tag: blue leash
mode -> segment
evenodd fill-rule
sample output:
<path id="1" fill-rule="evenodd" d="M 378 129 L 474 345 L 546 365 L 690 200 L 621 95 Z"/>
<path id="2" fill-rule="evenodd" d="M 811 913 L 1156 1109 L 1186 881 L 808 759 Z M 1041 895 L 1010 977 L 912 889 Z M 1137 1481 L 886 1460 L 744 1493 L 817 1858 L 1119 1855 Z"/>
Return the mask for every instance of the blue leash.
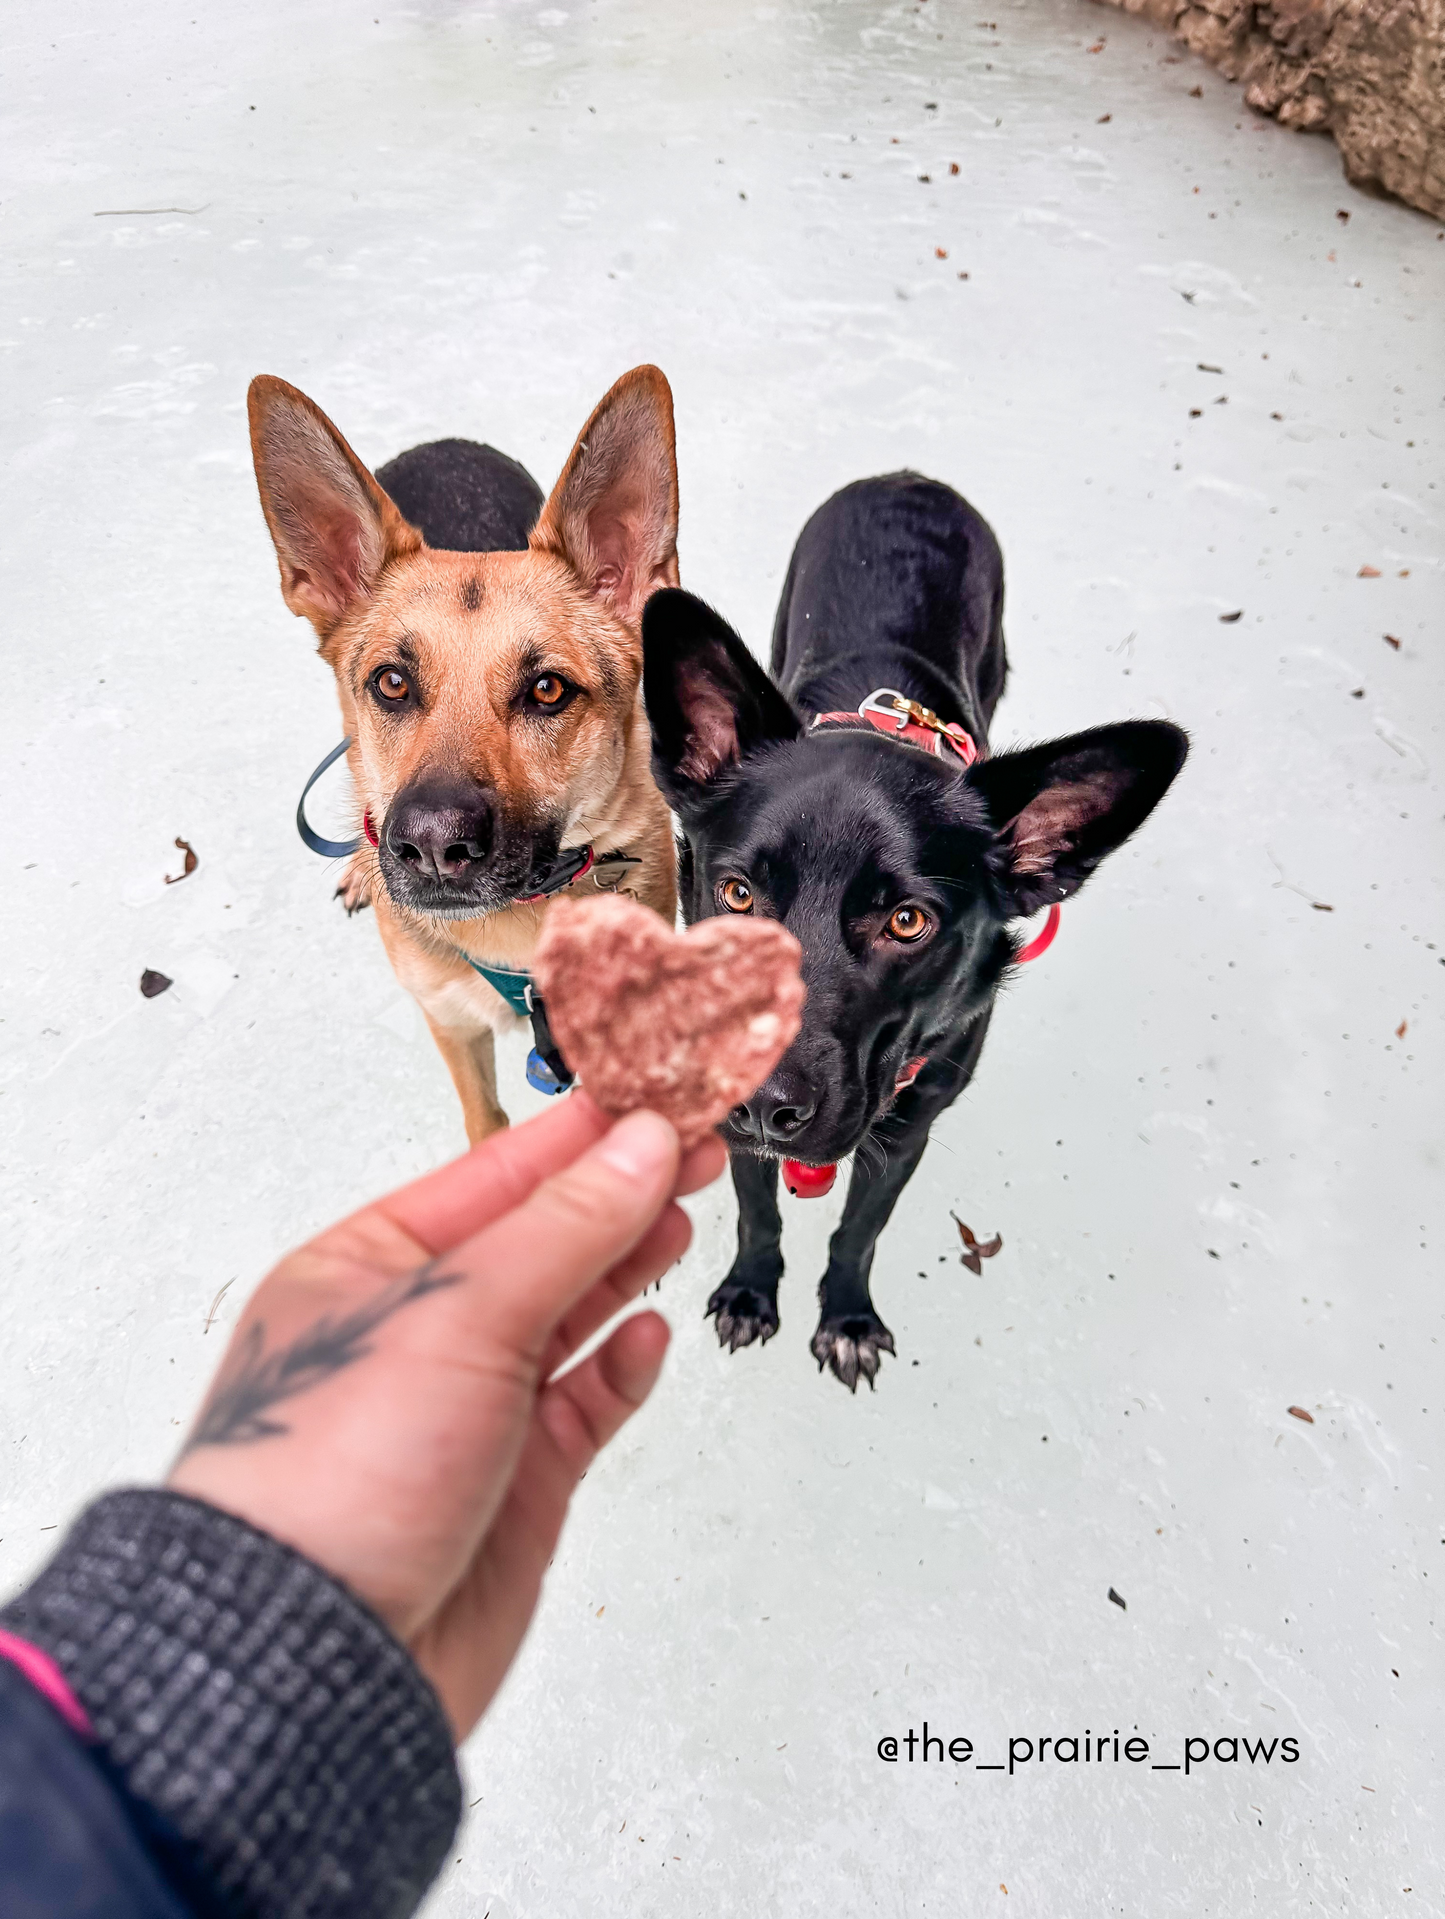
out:
<path id="1" fill-rule="evenodd" d="M 348 841 L 330 840 L 316 833 L 305 815 L 305 801 L 316 782 L 336 761 L 346 753 L 353 742 L 351 737 L 346 737 L 328 753 L 315 769 L 305 784 L 297 806 L 296 822 L 299 835 L 310 851 L 329 858 L 346 858 L 359 850 L 363 842 L 358 837 Z"/>
<path id="2" fill-rule="evenodd" d="M 525 971 L 488 967 L 454 946 L 453 951 L 479 974 L 502 998 L 516 1016 L 532 1021 L 534 1043 L 526 1063 L 526 1080 L 534 1090 L 550 1096 L 569 1090 L 575 1076 L 563 1060 L 548 1026 L 542 999 L 535 991 L 531 975 Z M 324 757 L 307 780 L 298 803 L 296 818 L 298 833 L 310 851 L 327 858 L 350 858 L 364 843 L 358 837 L 348 841 L 330 840 L 314 831 L 305 813 L 305 800 L 320 777 L 348 751 L 353 739 L 346 737 Z"/>

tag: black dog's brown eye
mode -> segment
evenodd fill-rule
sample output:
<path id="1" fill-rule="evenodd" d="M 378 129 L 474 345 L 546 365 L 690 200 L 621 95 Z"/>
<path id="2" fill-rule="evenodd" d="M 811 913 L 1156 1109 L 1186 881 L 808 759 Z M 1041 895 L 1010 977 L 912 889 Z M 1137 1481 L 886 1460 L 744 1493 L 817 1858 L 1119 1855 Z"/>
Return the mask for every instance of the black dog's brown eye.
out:
<path id="1" fill-rule="evenodd" d="M 536 703 L 545 708 L 554 708 L 561 702 L 567 689 L 565 683 L 555 674 L 543 674 L 531 687 L 531 696 Z"/>
<path id="2" fill-rule="evenodd" d="M 919 940 L 930 928 L 930 919 L 919 907 L 904 904 L 895 910 L 888 921 L 887 931 L 892 938 L 900 942 L 909 943 Z"/>
<path id="3" fill-rule="evenodd" d="M 750 913 L 753 909 L 753 895 L 752 890 L 746 881 L 736 878 L 731 878 L 721 883 L 718 889 L 718 898 L 725 909 L 734 913 Z"/>
<path id="4" fill-rule="evenodd" d="M 398 703 L 405 701 L 409 697 L 411 690 L 410 682 L 397 669 L 383 669 L 375 677 L 375 684 L 379 693 L 389 702 Z"/>

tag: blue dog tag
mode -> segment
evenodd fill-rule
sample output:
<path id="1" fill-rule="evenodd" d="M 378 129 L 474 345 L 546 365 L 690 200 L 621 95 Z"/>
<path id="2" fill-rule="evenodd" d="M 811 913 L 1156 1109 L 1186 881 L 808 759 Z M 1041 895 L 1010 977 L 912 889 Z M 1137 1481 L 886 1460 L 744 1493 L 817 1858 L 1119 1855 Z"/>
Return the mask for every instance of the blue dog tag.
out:
<path id="1" fill-rule="evenodd" d="M 533 1047 L 529 1053 L 526 1064 L 526 1081 L 533 1089 L 544 1095 L 555 1095 L 568 1089 L 558 1079 L 537 1048 Z"/>

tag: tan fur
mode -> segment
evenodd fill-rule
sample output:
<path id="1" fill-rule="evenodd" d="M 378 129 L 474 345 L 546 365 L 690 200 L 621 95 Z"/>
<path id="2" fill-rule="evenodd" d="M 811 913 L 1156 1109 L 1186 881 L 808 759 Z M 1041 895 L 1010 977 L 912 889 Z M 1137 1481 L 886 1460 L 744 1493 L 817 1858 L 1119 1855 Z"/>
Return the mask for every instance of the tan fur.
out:
<path id="1" fill-rule="evenodd" d="M 658 369 L 642 366 L 618 381 L 583 428 L 524 553 L 463 554 L 429 549 L 314 403 L 269 375 L 252 382 L 249 404 L 258 483 L 288 606 L 311 621 L 336 678 L 357 801 L 380 826 L 395 795 L 422 771 L 473 776 L 520 822 L 561 816 L 562 844 L 633 855 L 620 886 L 672 923 L 675 915 L 675 858 L 668 812 L 650 777 L 650 736 L 641 701 L 640 611 L 653 589 L 676 583 L 677 494 L 670 390 Z M 527 968 L 549 903 L 517 903 L 484 916 L 452 921 L 410 913 L 390 897 L 374 850 L 366 844 L 351 860 L 339 891 L 350 909 L 370 902 L 396 976 L 420 1004 L 461 1099 L 468 1136 L 474 1143 L 508 1122 L 496 1098 L 493 1034 L 523 1026 L 456 949 L 497 967 Z M 426 691 L 425 709 L 401 723 L 377 709 L 368 681 L 407 646 Z M 514 694 L 518 676 L 552 671 L 587 690 L 545 727 L 519 722 Z M 585 875 L 561 896 L 585 897 L 619 884 L 605 869 Z"/>

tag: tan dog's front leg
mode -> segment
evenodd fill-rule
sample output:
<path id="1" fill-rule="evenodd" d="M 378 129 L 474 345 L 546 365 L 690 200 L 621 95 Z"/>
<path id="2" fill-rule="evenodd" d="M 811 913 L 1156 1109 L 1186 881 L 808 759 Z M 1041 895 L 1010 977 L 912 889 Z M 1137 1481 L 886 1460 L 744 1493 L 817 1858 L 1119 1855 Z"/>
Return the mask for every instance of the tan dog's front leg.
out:
<path id="1" fill-rule="evenodd" d="M 427 1024 L 450 1073 L 460 1099 L 469 1143 L 474 1146 L 510 1123 L 497 1098 L 494 1035 L 490 1029 L 468 1029 L 464 1031 L 442 1026 L 427 1013 Z"/>

